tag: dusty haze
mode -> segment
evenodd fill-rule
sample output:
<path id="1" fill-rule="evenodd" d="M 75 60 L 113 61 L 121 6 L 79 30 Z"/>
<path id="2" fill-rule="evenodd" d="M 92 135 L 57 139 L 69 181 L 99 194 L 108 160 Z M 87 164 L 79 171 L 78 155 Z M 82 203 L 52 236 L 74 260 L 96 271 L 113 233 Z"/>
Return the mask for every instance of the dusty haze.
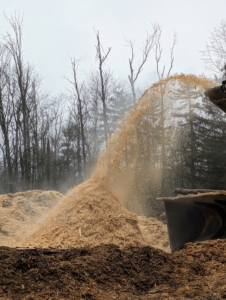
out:
<path id="1" fill-rule="evenodd" d="M 101 244 L 115 244 L 121 247 L 128 245 L 151 245 L 169 252 L 169 244 L 166 225 L 156 219 L 141 217 L 131 211 L 135 212 L 141 215 L 145 213 L 145 201 L 152 187 L 158 186 L 161 181 L 162 175 L 152 155 L 152 151 L 157 137 L 151 135 L 155 126 L 153 113 L 159 100 L 167 100 L 168 105 L 165 109 L 167 113 L 166 122 L 173 122 L 172 113 L 176 108 L 175 99 L 172 95 L 178 94 L 178 87 L 184 85 L 188 91 L 194 87 L 202 94 L 205 88 L 213 87 L 213 82 L 208 79 L 191 75 L 176 75 L 155 84 L 145 92 L 132 109 L 128 112 L 115 132 L 109 140 L 104 151 L 99 157 L 96 169 L 90 179 L 71 190 L 63 199 L 61 193 L 34 191 L 30 191 L 26 193 L 19 193 L 15 196 L 3 195 L 1 199 L 2 208 L 1 213 L 0 235 L 4 238 L 2 245 L 14 246 L 20 245 L 34 247 L 53 247 L 64 248 L 90 246 L 95 246 Z M 11 201 L 9 197 L 19 197 Z M 124 207 L 130 207 L 130 211 Z M 180 94 L 176 97 L 180 98 Z"/>
<path id="2" fill-rule="evenodd" d="M 141 214 L 145 211 L 142 200 L 146 197 L 150 190 L 160 183 L 162 174 L 158 172 L 152 157 L 152 144 L 154 140 L 149 136 L 151 115 L 157 101 L 162 97 L 166 97 L 173 110 L 173 101 L 170 102 L 171 93 L 182 83 L 188 87 L 192 86 L 201 90 L 213 86 L 213 82 L 207 79 L 194 76 L 177 75 L 161 81 L 155 84 L 145 92 L 135 105 L 124 118 L 118 128 L 107 143 L 105 151 L 100 155 L 96 169 L 90 180 L 85 182 L 71 190 L 59 204 L 55 207 L 44 221 L 40 223 L 37 230 L 22 243 L 23 246 L 70 248 L 71 247 L 93 246 L 101 244 L 116 244 L 122 247 L 130 244 L 135 245 L 143 245 L 148 244 L 168 251 L 169 247 L 166 226 L 157 220 L 139 217 L 124 207 L 129 205 Z M 170 108 L 167 121 L 171 122 Z M 139 186 L 137 183 L 139 178 Z"/>

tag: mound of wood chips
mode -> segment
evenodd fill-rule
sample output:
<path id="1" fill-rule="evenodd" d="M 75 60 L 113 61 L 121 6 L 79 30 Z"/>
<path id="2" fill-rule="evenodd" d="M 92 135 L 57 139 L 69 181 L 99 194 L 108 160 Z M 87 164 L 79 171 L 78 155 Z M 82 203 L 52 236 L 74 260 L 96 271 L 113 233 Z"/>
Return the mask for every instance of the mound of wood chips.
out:
<path id="1" fill-rule="evenodd" d="M 153 217 L 147 218 L 144 216 L 137 216 L 138 221 L 138 225 L 141 231 L 147 245 L 157 248 L 169 253 L 171 252 L 167 228 L 167 225 L 165 224 L 161 221 Z"/>
<path id="2" fill-rule="evenodd" d="M 42 247 L 51 247 L 64 248 L 90 246 L 96 246 L 102 244 L 115 244 L 122 247 L 129 244 L 134 245 L 138 245 L 145 244 L 145 240 L 138 225 L 138 221 L 136 215 L 127 211 L 121 204 L 116 197 L 112 195 L 102 183 L 94 179 L 92 179 L 76 187 L 66 195 L 62 202 L 56 207 L 52 211 L 36 231 L 24 241 L 23 246 Z"/>
<path id="3" fill-rule="evenodd" d="M 51 191 L 31 190 L 33 191 L 20 192 L 13 194 L 8 194 L 0 195 L 0 246 L 8 246 L 12 247 L 16 246 L 27 236 L 34 230 L 37 225 L 37 223 L 44 219 L 52 208 L 57 204 L 58 204 L 63 197 L 61 193 L 55 191 Z"/>

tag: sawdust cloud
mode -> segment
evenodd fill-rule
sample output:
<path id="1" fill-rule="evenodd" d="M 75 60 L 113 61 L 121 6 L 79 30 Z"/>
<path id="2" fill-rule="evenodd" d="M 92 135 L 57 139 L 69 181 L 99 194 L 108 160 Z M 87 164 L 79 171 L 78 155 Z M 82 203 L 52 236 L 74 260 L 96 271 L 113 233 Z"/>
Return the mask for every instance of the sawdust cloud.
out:
<path id="1" fill-rule="evenodd" d="M 149 219 L 149 223 L 143 220 L 125 208 L 130 203 L 141 215 L 144 211 L 141 198 L 146 196 L 151 186 L 159 185 L 162 176 L 158 173 L 151 155 L 150 135 L 147 139 L 150 127 L 150 116 L 156 103 L 162 96 L 167 97 L 173 87 L 177 90 L 177 85 L 181 83 L 190 86 L 197 86 L 203 89 L 213 86 L 213 82 L 205 78 L 182 74 L 170 77 L 155 84 L 145 92 L 126 116 L 108 142 L 104 151 L 100 156 L 95 170 L 91 179 L 76 187 L 67 194 L 62 202 L 53 209 L 45 220 L 40 224 L 38 229 L 23 242 L 22 246 L 70 248 L 71 247 L 92 246 L 113 243 L 122 247 L 129 244 L 138 245 L 148 244 L 164 249 L 169 249 L 166 227 L 158 224 L 157 229 L 150 225 L 153 220 Z M 157 233 L 149 236 L 144 227 L 149 224 L 149 231 Z M 162 244 L 160 245 L 157 240 L 161 238 L 160 230 L 162 234 Z M 136 183 L 139 175 L 139 187 Z"/>
<path id="2" fill-rule="evenodd" d="M 168 101 L 168 105 L 167 109 L 169 112 L 167 117 L 169 122 L 173 120 L 172 114 L 176 100 L 169 101 L 174 91 L 177 91 L 180 84 L 184 84 L 188 89 L 191 87 L 203 90 L 214 86 L 213 81 L 204 77 L 199 77 L 192 75 L 186 75 L 182 74 L 169 77 L 156 83 L 144 92 L 141 97 L 130 111 L 124 118 L 118 128 L 107 143 L 105 150 L 99 158 L 96 170 L 94 176 L 105 183 L 109 188 L 120 200 L 124 205 L 140 214 L 145 214 L 146 208 L 142 200 L 146 198 L 151 188 L 160 186 L 162 178 L 160 168 L 156 167 L 156 154 L 152 157 L 152 149 L 156 150 L 155 145 L 156 136 L 151 136 L 152 132 L 151 130 L 155 125 L 156 116 L 152 114 L 155 109 L 156 103 L 162 98 Z"/>

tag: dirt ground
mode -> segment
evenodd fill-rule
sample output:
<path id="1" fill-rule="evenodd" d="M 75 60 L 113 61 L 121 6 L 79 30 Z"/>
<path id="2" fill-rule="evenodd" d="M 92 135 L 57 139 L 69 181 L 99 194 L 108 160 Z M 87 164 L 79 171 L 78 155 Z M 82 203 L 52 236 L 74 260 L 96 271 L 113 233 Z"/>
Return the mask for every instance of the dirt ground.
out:
<path id="1" fill-rule="evenodd" d="M 58 249 L 20 249 L 0 247 L 0 299 L 82 299 L 91 300 L 114 299 L 126 300 L 135 299 L 198 299 L 226 299 L 226 241 L 222 240 L 211 241 L 187 245 L 185 249 L 174 253 L 167 253 L 149 246 L 129 246 L 121 249 L 116 245 L 102 245 L 91 248 L 71 249 L 66 250 Z"/>

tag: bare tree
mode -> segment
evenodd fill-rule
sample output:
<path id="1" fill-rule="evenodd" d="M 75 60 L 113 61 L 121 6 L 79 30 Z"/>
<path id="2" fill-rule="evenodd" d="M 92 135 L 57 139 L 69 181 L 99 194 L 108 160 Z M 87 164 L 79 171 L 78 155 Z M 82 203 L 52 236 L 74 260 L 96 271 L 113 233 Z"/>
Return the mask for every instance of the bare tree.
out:
<path id="1" fill-rule="evenodd" d="M 207 43 L 206 44 L 206 50 L 200 52 L 202 53 L 202 58 L 205 64 L 206 69 L 214 73 L 214 74 L 218 74 L 222 73 L 222 70 L 221 70 L 223 66 L 226 62 L 226 21 L 222 20 L 219 26 L 214 28 L 213 32 L 211 34 Z"/>
<path id="2" fill-rule="evenodd" d="M 161 28 L 158 24 L 156 27 L 156 37 L 154 49 L 155 55 L 156 70 L 157 74 L 159 80 L 169 77 L 174 65 L 174 50 L 175 46 L 177 43 L 177 35 L 175 34 L 174 33 L 172 46 L 170 48 L 170 61 L 169 66 L 167 71 L 165 63 L 161 69 L 160 64 L 161 63 L 163 50 L 161 46 L 162 30 Z M 171 111 L 167 105 L 168 105 L 168 99 L 165 99 L 165 85 L 168 84 L 163 81 L 161 85 L 159 85 L 159 95 L 160 93 L 159 102 L 160 123 L 161 139 L 161 164 L 162 174 L 167 174 L 166 173 L 165 171 L 166 165 L 166 136 L 167 132 L 166 127 L 166 114 L 171 112 L 169 111 Z M 165 187 L 165 179 L 164 175 L 162 175 L 161 192 L 164 193 Z"/>
<path id="3" fill-rule="evenodd" d="M 99 31 L 96 31 L 96 33 L 97 43 L 95 47 L 96 49 L 96 56 L 98 61 L 98 65 L 100 81 L 100 90 L 99 92 L 102 103 L 103 108 L 103 112 L 104 128 L 105 141 L 107 141 L 108 137 L 107 115 L 107 107 L 106 88 L 106 84 L 104 78 L 105 77 L 104 70 L 104 64 L 111 50 L 111 48 L 110 46 L 105 54 L 105 52 L 102 45 L 100 41 L 100 38 Z"/>
<path id="4" fill-rule="evenodd" d="M 70 91 L 72 96 L 72 110 L 74 111 L 70 111 L 70 113 L 74 119 L 75 123 L 78 123 L 77 131 L 78 129 L 79 131 L 77 136 L 78 138 L 77 144 L 78 143 L 77 151 L 79 159 L 78 162 L 79 165 L 83 164 L 84 169 L 86 166 L 86 157 L 87 153 L 86 148 L 86 143 L 85 122 L 86 106 L 85 101 L 82 96 L 82 94 L 83 84 L 79 84 L 77 75 L 78 69 L 81 59 L 79 60 L 74 59 L 76 58 L 71 58 L 71 66 L 73 77 L 72 81 L 68 78 L 64 77 L 73 87 Z M 81 169 L 83 168 L 80 168 L 80 176 L 81 174 Z M 81 142 L 81 147 L 80 145 Z"/>
<path id="5" fill-rule="evenodd" d="M 154 47 L 155 43 L 156 35 L 158 31 L 158 26 L 159 25 L 155 24 L 152 27 L 152 32 L 150 35 L 147 31 L 146 39 L 145 39 L 143 47 L 141 49 L 142 53 L 142 57 L 139 63 L 136 71 L 134 71 L 134 56 L 135 58 L 134 49 L 135 43 L 130 40 L 126 40 L 128 48 L 129 46 L 131 51 L 131 56 L 129 59 L 129 63 L 130 73 L 128 76 L 129 81 L 131 89 L 134 102 L 134 104 L 136 100 L 135 83 L 139 76 L 142 71 L 145 64 L 146 63 L 150 53 L 151 49 Z"/>
<path id="6" fill-rule="evenodd" d="M 22 176 L 24 177 L 25 181 L 29 183 L 31 178 L 31 151 L 30 142 L 29 125 L 29 121 L 28 94 L 31 83 L 31 79 L 33 74 L 33 67 L 30 66 L 29 63 L 25 64 L 24 62 L 22 50 L 22 42 L 23 24 L 23 20 L 19 13 L 15 12 L 15 14 L 9 18 L 6 15 L 6 18 L 10 25 L 13 31 L 13 35 L 9 33 L 3 37 L 5 47 L 6 47 L 11 54 L 13 58 L 16 78 L 19 92 L 20 96 L 22 115 L 23 116 L 22 121 L 23 143 L 23 154 L 21 150 L 21 158 Z"/>
<path id="7" fill-rule="evenodd" d="M 58 97 L 54 98 L 53 104 L 51 105 L 52 125 L 50 128 L 50 132 L 49 132 L 51 144 L 52 146 L 52 165 L 51 169 L 53 185 L 54 188 L 57 188 L 57 180 L 58 182 L 61 175 L 59 171 L 59 166 L 60 150 L 61 146 L 64 120 L 67 116 L 66 117 L 65 106 L 65 99 L 67 99 L 67 96 L 61 93 Z"/>
<path id="8" fill-rule="evenodd" d="M 165 63 L 162 68 L 161 70 L 160 67 L 160 62 L 162 58 L 162 54 L 163 50 L 161 46 L 161 42 L 162 30 L 160 26 L 158 24 L 156 27 L 156 35 L 155 46 L 154 48 L 155 54 L 156 70 L 158 77 L 159 80 L 169 77 L 173 67 L 174 61 L 174 50 L 175 46 L 177 43 L 177 37 L 176 32 L 173 37 L 173 42 L 171 47 L 170 48 L 170 63 L 167 71 Z"/>
<path id="9" fill-rule="evenodd" d="M 9 128 L 11 121 L 13 117 L 12 102 L 10 101 L 8 91 L 9 91 L 11 66 L 10 65 L 10 54 L 8 50 L 0 43 L 0 127 L 2 131 L 3 138 L 4 144 L 5 157 L 7 166 L 7 176 L 6 180 L 11 192 L 12 192 L 12 185 L 11 183 L 13 179 L 13 168 L 11 152 L 10 137 L 10 132 Z"/>

